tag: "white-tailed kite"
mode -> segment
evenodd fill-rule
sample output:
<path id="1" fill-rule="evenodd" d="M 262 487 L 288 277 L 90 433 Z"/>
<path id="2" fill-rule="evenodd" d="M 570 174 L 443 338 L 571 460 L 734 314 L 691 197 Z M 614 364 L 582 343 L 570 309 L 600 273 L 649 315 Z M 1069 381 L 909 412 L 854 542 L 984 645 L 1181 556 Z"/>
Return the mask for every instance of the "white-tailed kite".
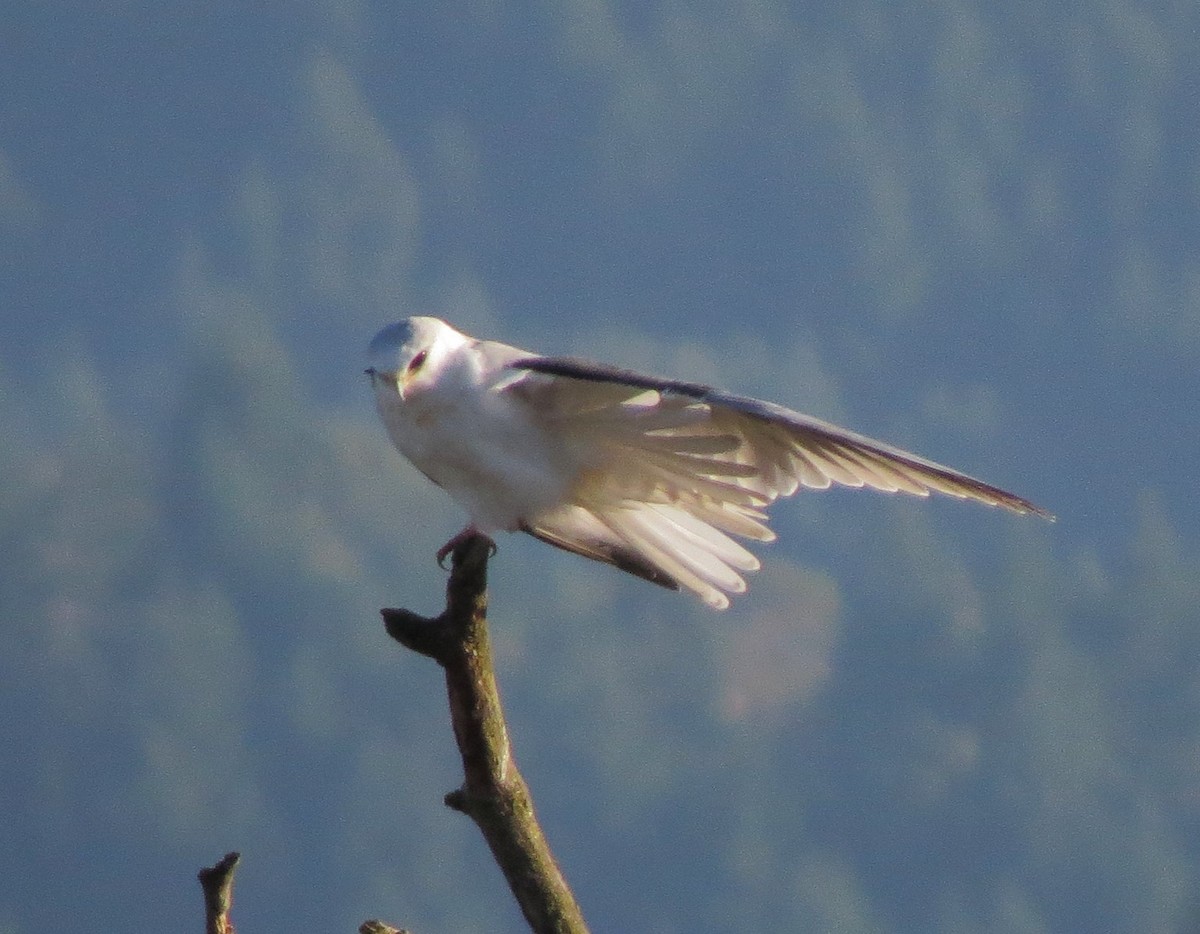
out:
<path id="1" fill-rule="evenodd" d="M 759 569 L 759 560 L 730 536 L 765 542 L 775 539 L 763 510 L 779 497 L 792 495 L 801 486 L 822 490 L 833 484 L 926 496 L 933 491 L 1049 518 L 1049 514 L 1025 499 L 905 451 L 774 404 L 691 383 L 659 378 L 574 358 L 542 356 L 501 343 L 475 340 L 433 317 L 413 317 L 384 328 L 371 340 L 369 374 L 381 417 L 397 449 L 468 512 L 470 524 L 438 553 L 441 560 L 465 534 L 518 530 L 573 553 L 607 563 L 667 588 L 691 590 L 712 608 L 727 608 L 728 596 L 747 589 L 741 573 Z"/>

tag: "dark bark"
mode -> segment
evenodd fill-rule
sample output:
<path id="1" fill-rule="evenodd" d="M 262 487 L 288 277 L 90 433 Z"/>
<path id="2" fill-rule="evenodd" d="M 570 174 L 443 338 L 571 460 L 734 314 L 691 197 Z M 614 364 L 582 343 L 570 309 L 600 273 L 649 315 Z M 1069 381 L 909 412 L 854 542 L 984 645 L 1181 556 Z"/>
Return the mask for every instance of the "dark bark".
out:
<path id="1" fill-rule="evenodd" d="M 200 870 L 198 876 L 204 895 L 206 923 L 206 934 L 234 934 L 234 928 L 229 916 L 232 900 L 232 890 L 235 870 L 240 859 L 240 853 L 230 852 L 215 865 Z"/>

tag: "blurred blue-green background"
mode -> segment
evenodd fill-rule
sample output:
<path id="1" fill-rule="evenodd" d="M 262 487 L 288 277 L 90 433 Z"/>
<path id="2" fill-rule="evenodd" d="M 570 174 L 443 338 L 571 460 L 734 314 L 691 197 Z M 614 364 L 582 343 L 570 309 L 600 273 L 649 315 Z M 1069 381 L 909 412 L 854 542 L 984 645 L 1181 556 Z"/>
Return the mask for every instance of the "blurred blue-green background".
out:
<path id="1" fill-rule="evenodd" d="M 234 848 L 244 852 L 234 918 L 246 932 L 351 931 L 372 916 L 430 933 L 520 931 L 524 926 L 473 825 L 440 802 L 460 778 L 438 670 L 384 637 L 378 607 L 439 608 L 444 578 L 432 555 L 464 518 L 388 446 L 361 373 L 363 347 L 380 325 L 415 312 L 436 313 L 469 332 L 542 350 L 581 354 L 766 397 L 910 448 L 1028 496 L 1060 515 L 1055 525 L 962 504 L 831 490 L 778 504 L 763 569 L 726 614 L 520 537 L 503 537 L 492 570 L 493 631 L 514 740 L 550 839 L 596 931 L 1177 932 L 1200 926 L 1200 430 L 1200 9 L 1191 3 L 771 2 L 382 3 L 362 0 L 198 4 L 176 0 L 14 0 L 0 17 L 0 933 L 168 930 L 201 923 L 196 870 Z"/>

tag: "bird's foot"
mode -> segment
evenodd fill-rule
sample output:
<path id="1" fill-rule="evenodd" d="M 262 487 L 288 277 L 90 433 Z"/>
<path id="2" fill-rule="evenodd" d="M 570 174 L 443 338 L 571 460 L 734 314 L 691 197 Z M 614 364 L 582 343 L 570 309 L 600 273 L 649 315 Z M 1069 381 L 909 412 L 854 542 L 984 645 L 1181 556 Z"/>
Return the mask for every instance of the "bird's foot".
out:
<path id="1" fill-rule="evenodd" d="M 469 525 L 454 536 L 439 549 L 436 554 L 439 567 L 446 569 L 445 558 L 455 552 L 473 538 L 479 537 L 487 542 L 489 549 L 489 558 L 497 553 L 497 546 L 491 538 L 477 529 L 474 525 Z"/>

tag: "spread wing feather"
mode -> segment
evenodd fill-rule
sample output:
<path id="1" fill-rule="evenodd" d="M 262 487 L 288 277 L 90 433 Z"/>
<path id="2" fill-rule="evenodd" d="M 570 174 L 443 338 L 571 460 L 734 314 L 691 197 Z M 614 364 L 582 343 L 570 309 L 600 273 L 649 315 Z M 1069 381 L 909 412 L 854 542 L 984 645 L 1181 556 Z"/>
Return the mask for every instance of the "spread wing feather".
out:
<path id="1" fill-rule="evenodd" d="M 834 484 L 926 496 L 932 491 L 1029 514 L 1053 517 L 1026 499 L 919 456 L 774 404 L 728 393 L 704 385 L 663 379 L 571 358 L 524 356 L 506 361 L 507 376 L 500 391 L 525 402 L 533 420 L 565 441 L 581 465 L 567 504 L 544 515 L 527 518 L 525 530 L 548 543 L 618 567 L 672 589 L 687 588 L 718 609 L 728 605 L 727 593 L 741 593 L 746 585 L 739 572 L 756 570 L 759 562 L 730 535 L 761 541 L 774 539 L 761 509 L 803 487 L 823 489 Z"/>

